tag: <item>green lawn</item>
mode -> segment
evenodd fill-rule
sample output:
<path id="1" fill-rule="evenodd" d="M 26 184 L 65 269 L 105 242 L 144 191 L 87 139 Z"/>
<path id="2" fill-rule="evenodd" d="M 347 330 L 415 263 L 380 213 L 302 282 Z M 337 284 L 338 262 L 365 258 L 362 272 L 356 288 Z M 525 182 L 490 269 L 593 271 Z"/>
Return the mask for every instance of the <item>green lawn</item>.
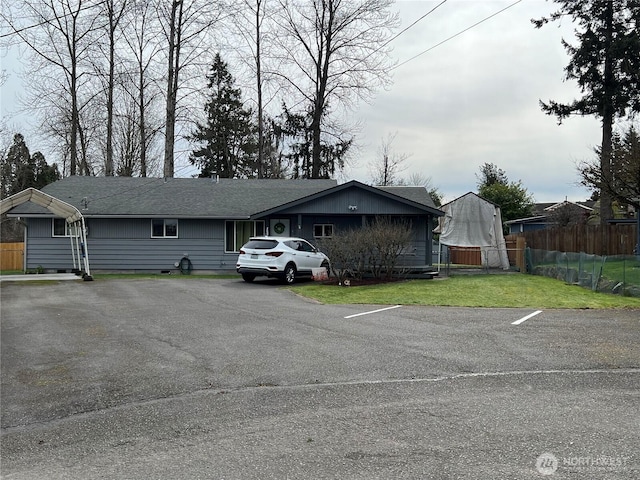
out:
<path id="1" fill-rule="evenodd" d="M 514 274 L 506 275 L 480 275 L 456 276 L 431 280 L 416 280 L 367 286 L 345 287 L 312 283 L 298 285 L 290 288 L 296 293 L 328 304 L 389 304 L 476 307 L 520 307 L 543 308 L 629 308 L 640 309 L 640 298 L 633 298 L 595 292 L 578 286 L 569 285 L 557 280 L 539 276 Z"/>
<path id="2" fill-rule="evenodd" d="M 622 281 L 624 280 L 627 284 L 640 286 L 640 263 L 633 257 L 629 257 L 625 259 L 619 259 L 615 258 L 606 260 L 604 264 L 602 273 L 603 277 L 613 280 Z"/>

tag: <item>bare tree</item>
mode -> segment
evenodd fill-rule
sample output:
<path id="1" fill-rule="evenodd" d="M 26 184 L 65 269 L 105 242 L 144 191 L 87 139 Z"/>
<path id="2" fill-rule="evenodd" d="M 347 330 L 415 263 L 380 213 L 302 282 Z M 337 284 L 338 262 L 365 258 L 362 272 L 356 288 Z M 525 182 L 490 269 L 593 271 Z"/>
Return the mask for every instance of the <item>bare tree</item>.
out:
<path id="1" fill-rule="evenodd" d="M 164 162 L 164 177 L 173 177 L 175 168 L 174 148 L 176 133 L 177 110 L 180 99 L 178 95 L 182 80 L 181 75 L 186 68 L 193 66 L 199 67 L 200 73 L 205 72 L 213 49 L 207 48 L 207 34 L 219 19 L 220 13 L 225 10 L 221 2 L 208 2 L 204 0 L 193 0 L 186 3 L 182 0 L 172 0 L 168 5 L 160 2 L 158 10 L 159 16 L 167 43 L 166 111 Z"/>
<path id="2" fill-rule="evenodd" d="M 405 162 L 411 155 L 404 153 L 397 153 L 393 151 L 393 143 L 397 135 L 397 133 L 387 135 L 387 138 L 382 140 L 378 149 L 376 161 L 369 164 L 370 171 L 373 185 L 380 186 L 388 186 L 397 184 L 400 180 L 398 175 L 408 167 Z"/>
<path id="3" fill-rule="evenodd" d="M 243 39 L 248 53 L 240 55 L 240 61 L 247 65 L 253 80 L 256 97 L 256 109 L 258 137 L 258 147 L 256 163 L 258 178 L 264 178 L 268 171 L 274 170 L 266 166 L 266 157 L 269 149 L 266 143 L 268 139 L 265 118 L 265 83 L 264 62 L 265 40 L 268 36 L 268 32 L 265 32 L 265 22 L 269 21 L 273 14 L 267 7 L 267 0 L 244 0 L 241 8 L 234 17 L 234 24 L 237 34 Z M 238 49 L 238 46 L 231 46 L 232 49 Z"/>
<path id="4" fill-rule="evenodd" d="M 116 62 L 117 34 L 120 30 L 119 25 L 129 5 L 129 0 L 103 0 L 103 14 L 108 19 L 105 24 L 107 39 L 107 51 L 106 56 L 108 60 L 108 72 L 106 77 L 106 146 L 104 172 L 106 176 L 114 176 L 113 146 L 114 112 L 114 97 L 116 70 Z M 101 47 L 103 43 L 97 43 Z"/>
<path id="5" fill-rule="evenodd" d="M 24 28 L 14 22 L 11 17 L 3 13 L 3 19 L 8 23 L 16 38 L 32 52 L 35 65 L 37 57 L 42 60 L 43 69 L 31 74 L 59 78 L 52 70 L 63 73 L 59 87 L 69 99 L 66 114 L 61 116 L 65 123 L 68 134 L 70 165 L 70 172 L 73 176 L 77 173 L 86 174 L 90 172 L 86 155 L 79 158 L 79 152 L 82 148 L 81 139 L 80 111 L 82 107 L 81 90 L 86 83 L 85 77 L 90 70 L 87 65 L 91 44 L 100 19 L 95 4 L 78 0 L 22 0 L 11 5 L 14 11 L 19 11 L 22 21 L 28 23 L 31 28 Z M 49 82 L 50 93 L 57 82 Z M 64 105 L 58 102 L 58 107 Z"/>
<path id="6" fill-rule="evenodd" d="M 148 174 L 148 168 L 153 161 L 150 155 L 155 140 L 160 130 L 161 121 L 154 119 L 155 106 L 161 96 L 154 68 L 158 66 L 154 60 L 162 48 L 159 33 L 159 25 L 154 14 L 155 7 L 151 2 L 143 1 L 137 1 L 127 13 L 126 21 L 122 26 L 122 39 L 127 44 L 129 53 L 127 60 L 126 76 L 123 80 L 122 87 L 125 93 L 123 101 L 125 110 L 121 114 L 126 118 L 121 120 L 120 131 L 123 137 L 118 141 L 122 144 L 128 144 L 129 139 L 135 138 L 139 144 L 136 150 L 139 156 L 139 175 L 145 178 Z M 125 165 L 118 168 L 122 171 L 134 171 L 125 160 Z M 137 136 L 130 132 L 128 127 L 134 125 L 138 128 Z M 128 151 L 134 147 L 124 147 L 117 147 Z M 135 109 L 129 108 L 130 103 L 135 104 Z"/>
<path id="7" fill-rule="evenodd" d="M 279 0 L 281 17 L 279 21 L 283 31 L 281 47 L 288 69 L 278 72 L 300 99 L 297 103 L 302 104 L 302 111 L 310 115 L 310 129 L 312 137 L 312 156 L 310 178 L 317 178 L 328 173 L 322 166 L 323 140 L 329 118 L 337 107 L 348 108 L 354 106 L 359 100 L 368 99 L 375 90 L 389 81 L 390 62 L 386 46 L 394 28 L 398 25 L 398 17 L 389 10 L 393 0 Z"/>

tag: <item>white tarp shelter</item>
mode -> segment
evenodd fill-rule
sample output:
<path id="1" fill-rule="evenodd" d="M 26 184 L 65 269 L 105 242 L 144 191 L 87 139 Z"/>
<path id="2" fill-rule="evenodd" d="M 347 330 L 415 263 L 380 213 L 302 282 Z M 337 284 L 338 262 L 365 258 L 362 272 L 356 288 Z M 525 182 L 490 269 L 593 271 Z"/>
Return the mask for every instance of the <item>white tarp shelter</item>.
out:
<path id="1" fill-rule="evenodd" d="M 481 251 L 483 266 L 490 267 L 499 267 L 505 269 L 509 269 L 509 262 L 504 238 L 500 208 L 493 203 L 473 193 L 470 192 L 440 207 L 446 214 L 439 218 L 439 226 L 433 231 L 440 234 L 440 244 L 459 247 L 480 247 Z"/>
<path id="2" fill-rule="evenodd" d="M 0 201 L 0 214 L 4 214 L 10 209 L 19 205 L 30 201 L 47 209 L 54 214 L 64 218 L 69 225 L 73 262 L 73 270 L 81 273 L 84 266 L 83 277 L 86 280 L 91 280 L 86 237 L 86 228 L 83 215 L 76 207 L 38 190 L 34 188 L 28 188 L 4 199 Z"/>

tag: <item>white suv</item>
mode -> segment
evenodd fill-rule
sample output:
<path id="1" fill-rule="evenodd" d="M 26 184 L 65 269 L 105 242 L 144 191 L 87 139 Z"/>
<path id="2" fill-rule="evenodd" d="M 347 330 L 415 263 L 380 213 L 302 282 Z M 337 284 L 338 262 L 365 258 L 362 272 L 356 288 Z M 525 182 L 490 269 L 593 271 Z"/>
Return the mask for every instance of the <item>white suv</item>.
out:
<path id="1" fill-rule="evenodd" d="M 329 269 L 329 258 L 304 239 L 292 237 L 275 237 L 263 236 L 261 237 L 253 237 L 241 248 L 236 265 L 236 269 L 246 282 L 252 282 L 257 276 L 278 277 L 288 284 L 294 283 L 297 277 L 306 276 L 312 276 L 312 268 L 324 268 Z"/>

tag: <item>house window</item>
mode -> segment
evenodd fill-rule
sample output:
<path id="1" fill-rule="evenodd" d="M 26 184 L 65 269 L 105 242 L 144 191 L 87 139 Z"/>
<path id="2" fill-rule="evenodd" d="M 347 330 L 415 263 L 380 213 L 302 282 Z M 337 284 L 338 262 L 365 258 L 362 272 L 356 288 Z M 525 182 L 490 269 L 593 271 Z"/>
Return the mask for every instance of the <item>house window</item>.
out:
<path id="1" fill-rule="evenodd" d="M 334 228 L 333 224 L 314 224 L 314 238 L 331 238 L 333 235 Z"/>
<path id="2" fill-rule="evenodd" d="M 67 237 L 71 236 L 70 226 L 69 225 L 64 218 L 54 218 L 52 222 L 52 237 Z"/>
<path id="3" fill-rule="evenodd" d="M 264 235 L 265 227 L 265 222 L 261 220 L 259 221 L 227 221 L 225 225 L 225 252 L 231 253 L 238 252 L 243 245 L 248 241 L 250 237 Z"/>
<path id="4" fill-rule="evenodd" d="M 178 238 L 178 219 L 152 219 L 152 238 Z"/>

